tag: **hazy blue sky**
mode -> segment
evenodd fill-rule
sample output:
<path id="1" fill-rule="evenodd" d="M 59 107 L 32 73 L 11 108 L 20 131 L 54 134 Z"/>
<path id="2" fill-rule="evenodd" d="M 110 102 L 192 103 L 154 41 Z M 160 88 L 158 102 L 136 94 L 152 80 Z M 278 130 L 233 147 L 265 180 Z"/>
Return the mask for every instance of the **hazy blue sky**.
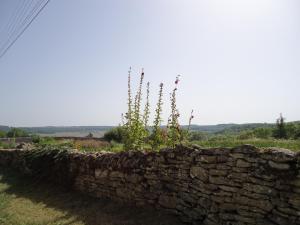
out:
<path id="1" fill-rule="evenodd" d="M 280 112 L 289 120 L 300 120 L 300 0 L 294 0 L 114 0 L 52 0 L 45 9 L 24 34 L 0 61 L 0 124 L 16 126 L 69 125 L 117 125 L 120 121 L 120 114 L 126 111 L 127 73 L 129 66 L 133 66 L 133 82 L 137 83 L 140 69 L 145 67 L 145 78 L 151 82 L 152 111 L 156 101 L 159 82 L 165 82 L 165 97 L 167 102 L 176 74 L 182 75 L 178 93 L 178 102 L 182 123 L 187 123 L 191 108 L 195 110 L 195 119 L 192 123 L 201 124 L 260 122 L 274 122 Z M 0 27 L 4 25 L 18 0 L 0 0 Z M 164 118 L 169 113 L 169 104 L 164 103 Z"/>

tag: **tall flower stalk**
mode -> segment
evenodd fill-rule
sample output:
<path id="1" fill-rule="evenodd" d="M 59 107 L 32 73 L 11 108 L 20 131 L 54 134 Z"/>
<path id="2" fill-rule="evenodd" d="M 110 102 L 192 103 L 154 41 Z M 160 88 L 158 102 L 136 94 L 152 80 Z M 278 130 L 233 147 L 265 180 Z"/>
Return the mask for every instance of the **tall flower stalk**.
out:
<path id="1" fill-rule="evenodd" d="M 171 106 L 171 112 L 170 116 L 168 120 L 167 133 L 167 146 L 170 147 L 174 147 L 179 143 L 181 139 L 181 135 L 179 122 L 178 120 L 180 116 L 179 112 L 177 108 L 176 101 L 176 94 L 180 76 L 179 74 L 176 78 L 175 82 L 175 86 L 170 96 Z"/>
<path id="2" fill-rule="evenodd" d="M 127 151 L 128 150 L 133 148 L 133 132 L 132 121 L 133 117 L 132 108 L 132 94 L 131 85 L 131 68 L 130 66 L 128 73 L 128 80 L 127 84 L 128 90 L 127 105 L 128 109 L 126 115 L 125 113 L 125 117 L 126 123 L 124 120 L 123 124 L 124 123 L 123 127 L 125 128 L 124 136 L 124 147 Z"/>
<path id="3" fill-rule="evenodd" d="M 190 115 L 188 125 L 187 130 L 182 130 L 182 129 L 180 130 L 181 138 L 180 143 L 188 141 L 190 137 L 190 132 L 192 120 L 194 119 L 194 110 L 192 110 Z"/>
<path id="4" fill-rule="evenodd" d="M 194 119 L 194 114 L 193 116 L 194 110 L 192 110 L 190 116 L 188 126 L 188 130 L 187 128 L 188 133 L 189 133 L 191 125 L 192 120 Z"/>
<path id="5" fill-rule="evenodd" d="M 144 125 L 144 118 L 141 114 L 142 89 L 144 77 L 144 71 L 142 70 L 139 83 L 138 89 L 134 99 L 134 103 L 132 106 L 131 91 L 131 79 L 130 74 L 129 72 L 128 81 L 128 110 L 126 119 L 127 121 L 126 125 L 125 144 L 125 149 L 128 150 L 138 150 L 143 148 L 144 140 L 146 137 L 146 133 L 147 135 L 146 129 Z"/>
<path id="6" fill-rule="evenodd" d="M 162 130 L 160 126 L 161 126 L 162 118 L 161 118 L 163 99 L 162 101 L 163 93 L 163 83 L 161 83 L 159 87 L 159 93 L 158 100 L 155 112 L 155 117 L 153 125 L 153 131 L 151 139 L 151 145 L 152 149 L 158 149 L 160 145 L 164 143 L 164 139 Z"/>
<path id="7" fill-rule="evenodd" d="M 132 113 L 132 103 L 131 88 L 131 68 L 130 66 L 128 73 L 128 99 L 127 103 L 128 107 L 128 111 L 126 115 L 126 118 L 129 126 L 131 125 Z"/>
<path id="8" fill-rule="evenodd" d="M 146 94 L 146 102 L 144 110 L 144 114 L 143 119 L 145 128 L 147 129 L 148 125 L 149 118 L 150 112 L 150 104 L 149 100 L 150 88 L 150 84 L 148 81 L 147 85 Z"/>
<path id="9" fill-rule="evenodd" d="M 142 96 L 142 88 L 144 77 L 144 73 L 143 68 L 141 73 L 139 85 L 135 98 L 134 109 L 134 118 L 135 120 L 139 120 L 140 118 L 140 111 Z"/>
<path id="10" fill-rule="evenodd" d="M 162 117 L 163 95 L 164 86 L 162 82 L 159 86 L 158 101 L 156 105 L 153 127 L 151 134 L 149 129 L 150 103 L 149 97 L 150 93 L 150 82 L 147 83 L 146 88 L 145 104 L 143 109 L 141 109 L 142 105 L 144 75 L 144 71 L 142 70 L 137 90 L 133 101 L 131 85 L 131 67 L 128 72 L 128 97 L 127 104 L 128 108 L 127 112 L 124 116 L 122 115 L 123 138 L 125 150 L 142 150 L 146 144 L 150 144 L 153 149 L 158 150 L 163 145 L 167 144 L 168 147 L 175 147 L 177 143 L 181 143 L 185 135 L 179 124 L 179 113 L 176 102 L 176 97 L 179 80 L 179 75 L 176 77 L 174 89 L 170 95 L 171 107 L 171 113 L 169 117 L 166 130 L 161 129 Z M 193 115 L 193 110 L 190 117 L 187 134 L 189 132 Z"/>

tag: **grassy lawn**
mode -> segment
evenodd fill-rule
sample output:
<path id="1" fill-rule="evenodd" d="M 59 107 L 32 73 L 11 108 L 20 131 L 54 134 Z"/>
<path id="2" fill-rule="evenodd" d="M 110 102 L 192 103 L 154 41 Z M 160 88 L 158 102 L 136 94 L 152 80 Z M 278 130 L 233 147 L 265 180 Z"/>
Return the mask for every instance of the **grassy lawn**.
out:
<path id="1" fill-rule="evenodd" d="M 248 144 L 261 148 L 266 148 L 273 147 L 289 149 L 295 151 L 300 151 L 300 140 L 296 140 L 274 139 L 254 139 L 256 138 L 243 140 L 228 137 L 230 138 L 220 139 L 222 140 L 216 139 L 207 140 L 201 141 L 195 141 L 187 143 L 187 145 L 192 144 L 196 144 L 202 147 L 212 148 L 219 147 L 236 147 L 241 145 Z M 113 152 L 119 152 L 123 150 L 123 145 L 115 143 L 108 145 L 109 144 L 100 146 L 94 143 L 88 143 L 91 145 L 79 145 L 79 148 L 75 145 L 79 150 L 86 152 L 108 151 Z M 151 151 L 151 145 L 145 145 L 144 150 Z M 160 148 L 164 148 L 167 146 L 163 146 Z"/>
<path id="2" fill-rule="evenodd" d="M 300 139 L 295 140 L 289 139 L 260 139 L 256 138 L 246 139 L 239 139 L 235 137 L 226 137 L 222 138 L 216 137 L 212 137 L 206 140 L 187 142 L 183 143 L 187 145 L 196 144 L 202 147 L 208 148 L 223 147 L 234 147 L 246 144 L 250 144 L 259 148 L 266 148 L 273 147 L 289 149 L 295 151 L 300 151 Z M 70 148 L 77 149 L 83 152 L 97 152 L 102 151 L 115 152 L 119 152 L 124 150 L 122 143 L 112 142 L 108 142 L 100 140 L 74 140 L 76 141 L 68 140 L 55 140 L 52 137 L 42 138 L 38 146 L 65 146 Z M 0 142 L 0 148 L 15 148 L 10 144 L 5 144 Z M 152 151 L 150 144 L 145 144 L 142 148 L 147 151 Z M 161 148 L 165 148 L 168 146 L 161 146 Z"/>
<path id="3" fill-rule="evenodd" d="M 180 223 L 176 218 L 153 210 L 131 207 L 107 200 L 91 198 L 53 186 L 44 184 L 37 184 L 31 179 L 22 177 L 14 172 L 0 168 L 0 224 L 7 225 L 97 225 L 126 225 L 169 224 L 175 225 Z"/>
<path id="4" fill-rule="evenodd" d="M 300 140 L 286 140 L 266 139 L 250 139 L 246 140 L 230 139 L 227 139 L 223 140 L 216 140 L 200 141 L 196 141 L 192 143 L 197 144 L 203 147 L 234 147 L 245 144 L 249 144 L 262 148 L 275 147 L 288 149 L 296 151 L 300 151 Z"/>

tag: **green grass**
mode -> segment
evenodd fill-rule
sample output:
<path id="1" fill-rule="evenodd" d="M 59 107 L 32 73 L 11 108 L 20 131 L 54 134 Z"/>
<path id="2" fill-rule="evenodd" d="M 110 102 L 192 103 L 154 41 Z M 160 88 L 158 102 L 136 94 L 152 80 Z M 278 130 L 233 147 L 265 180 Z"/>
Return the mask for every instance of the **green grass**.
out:
<path id="1" fill-rule="evenodd" d="M 187 144 L 187 145 L 192 144 L 196 144 L 202 147 L 210 148 L 223 147 L 235 147 L 240 146 L 245 144 L 249 144 L 255 146 L 259 148 L 267 148 L 272 147 L 289 149 L 295 151 L 300 151 L 300 140 L 295 140 L 273 139 L 258 139 L 254 138 L 252 139 L 240 140 L 236 138 L 228 137 L 224 139 L 212 139 L 200 141 L 194 141 Z M 103 147 L 93 148 L 81 148 L 78 150 L 85 152 L 97 152 L 101 151 L 118 152 L 123 151 L 123 144 L 119 144 L 118 143 Z M 144 150 L 148 151 L 152 151 L 150 145 L 145 145 Z M 167 146 L 163 146 L 160 148 L 164 148 Z"/>
<path id="2" fill-rule="evenodd" d="M 10 143 L 8 143 L 0 142 L 0 150 L 1 148 L 4 149 L 12 149 L 16 147 L 16 144 L 12 142 Z"/>
<path id="3" fill-rule="evenodd" d="M 69 190 L 65 190 L 59 187 L 48 184 L 38 184 L 33 180 L 22 176 L 16 173 L 0 167 L 0 225 L 120 225 L 124 224 L 131 225 L 150 225 L 154 224 L 179 225 L 179 221 L 172 216 L 154 210 L 131 207 L 117 203 L 108 200 L 91 198 Z"/>
<path id="4" fill-rule="evenodd" d="M 38 145 L 43 146 L 64 146 L 73 147 L 73 142 L 70 140 L 56 140 L 52 137 L 44 137 L 39 139 Z"/>
<path id="5" fill-rule="evenodd" d="M 198 141 L 194 141 L 193 144 L 196 144 L 201 146 L 202 147 L 212 147 L 210 148 L 219 147 L 235 147 L 241 145 L 248 144 L 261 148 L 275 147 L 288 149 L 296 151 L 300 151 L 300 140 L 287 140 L 267 139 L 252 139 L 242 140 L 227 138 L 229 139 L 219 140 L 214 140 Z"/>
<path id="6" fill-rule="evenodd" d="M 123 150 L 123 144 L 118 143 L 113 141 L 109 143 L 107 142 L 96 140 L 56 140 L 52 137 L 42 137 L 36 145 L 37 146 L 44 147 L 48 146 L 57 147 L 67 147 L 77 149 L 80 151 L 89 153 L 92 152 L 106 151 L 111 152 L 119 152 Z"/>
<path id="7" fill-rule="evenodd" d="M 11 171 L 8 171 L 1 168 L 0 177 L 0 224 L 7 225 L 40 225 L 44 224 L 55 225 L 60 225 L 69 224 L 73 221 L 76 220 L 76 216 L 72 216 L 62 210 L 57 210 L 51 207 L 47 207 L 46 201 L 49 201 L 49 196 L 51 199 L 51 191 L 45 190 L 42 194 L 40 188 L 36 189 L 35 190 L 36 186 L 29 186 L 30 184 L 25 180 Z M 42 201 L 41 202 L 41 197 L 45 197 L 45 202 Z M 85 224 L 78 221 L 78 223 L 73 224 Z"/>
<path id="8" fill-rule="evenodd" d="M 108 146 L 98 147 L 80 147 L 78 150 L 83 152 L 90 153 L 103 151 L 112 152 L 116 152 L 114 153 L 120 152 L 124 150 L 123 148 L 123 144 L 117 143 L 118 144 L 113 144 Z"/>
<path id="9" fill-rule="evenodd" d="M 216 136 L 211 136 L 208 140 L 194 141 L 187 144 L 196 144 L 202 147 L 210 148 L 221 147 L 234 147 L 242 145 L 247 144 L 253 145 L 260 148 L 264 148 L 273 147 L 289 149 L 295 151 L 300 151 L 300 139 L 296 140 L 274 139 L 262 139 L 254 138 L 242 140 L 234 136 L 224 136 L 220 137 Z M 116 152 L 120 152 L 124 150 L 123 146 L 124 145 L 116 142 L 110 142 L 110 143 L 96 140 L 86 141 L 56 140 L 50 137 L 40 139 L 39 143 L 36 145 L 43 146 L 49 146 L 64 147 L 75 148 L 83 152 L 97 152 L 101 151 Z M 0 142 L 0 148 L 15 148 L 14 144 L 5 144 Z M 146 151 L 152 151 L 150 145 L 145 145 L 143 149 Z M 165 148 L 167 146 L 161 146 L 161 148 Z"/>
<path id="10" fill-rule="evenodd" d="M 266 148 L 273 147 L 289 149 L 295 151 L 300 151 L 300 140 L 296 140 L 274 139 L 259 139 L 255 138 L 242 140 L 232 137 L 228 137 L 220 139 L 216 138 L 212 138 L 207 140 L 198 141 L 194 141 L 187 144 L 196 144 L 202 147 L 208 148 L 225 147 L 234 147 L 246 144 L 250 144 L 259 148 Z M 112 143 L 106 145 L 100 146 L 95 145 L 94 147 L 84 147 L 84 146 L 77 148 L 79 150 L 83 152 L 97 152 L 102 151 L 115 152 L 119 152 L 124 151 L 123 144 L 117 143 L 112 142 Z M 67 145 L 76 148 L 77 146 L 69 142 L 62 142 L 59 144 L 55 144 L 58 146 L 63 146 Z M 145 145 L 144 150 L 148 151 L 152 151 L 150 145 Z M 52 145 L 56 142 L 44 143 L 46 145 Z M 167 146 L 163 146 L 160 148 L 164 148 Z"/>
<path id="11" fill-rule="evenodd" d="M 208 148 L 225 147 L 235 147 L 240 146 L 245 144 L 249 144 L 255 146 L 259 148 L 268 148 L 272 147 L 289 149 L 295 151 L 300 151 L 300 140 L 287 140 L 265 139 L 249 139 L 245 140 L 231 139 L 227 139 L 223 140 L 215 140 L 195 141 L 191 142 L 186 145 L 195 144 L 196 144 L 202 147 Z M 121 144 L 116 144 L 118 145 L 107 146 L 109 147 L 89 148 L 83 148 L 79 149 L 80 151 L 87 152 L 96 152 L 103 151 L 114 152 L 118 152 L 123 151 L 123 145 Z M 145 145 L 144 150 L 148 151 L 152 151 L 150 146 L 146 146 Z M 163 146 L 160 148 L 164 148 L 167 146 Z"/>

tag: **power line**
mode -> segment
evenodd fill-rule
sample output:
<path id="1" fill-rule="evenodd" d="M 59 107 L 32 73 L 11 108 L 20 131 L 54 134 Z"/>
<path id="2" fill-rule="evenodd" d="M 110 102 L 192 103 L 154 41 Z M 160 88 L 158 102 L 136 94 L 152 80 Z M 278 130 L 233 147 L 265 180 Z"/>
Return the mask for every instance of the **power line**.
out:
<path id="1" fill-rule="evenodd" d="M 7 47 L 5 47 L 3 51 L 0 55 L 0 60 L 6 53 L 14 44 L 28 28 L 41 12 L 47 5 L 50 1 L 51 0 L 46 0 L 46 1 L 33 17 L 30 20 L 22 29 L 22 27 L 28 18 L 31 18 L 27 16 L 21 25 L 20 30 L 21 28 L 21 30 L 12 41 L 12 42 L 7 45 Z M 32 10 L 31 13 L 32 13 L 31 16 L 33 15 L 35 10 Z M 12 34 L 10 35 L 8 40 L 11 39 L 12 35 Z M 14 29 L 13 34 L 16 32 L 16 30 L 15 30 Z M 6 41 L 5 45 L 7 43 Z M 37 4 L 36 5 L 37 7 Z"/>
<path id="2" fill-rule="evenodd" d="M 29 14 L 29 16 L 27 12 L 32 7 L 25 7 L 29 5 L 28 4 L 24 4 L 24 0 L 23 3 L 18 10 L 13 21 L 12 21 L 10 25 L 10 29 L 8 31 L 8 37 L 6 41 L 2 47 L 1 48 L 0 54 L 0 58 L 2 57 L 18 39 L 24 32 L 29 26 L 46 5 L 47 5 L 48 1 L 43 3 L 43 2 L 45 0 L 37 0 L 37 1 L 33 7 L 33 8 Z M 44 4 L 44 6 L 40 8 L 40 9 L 36 15 L 32 17 L 36 12 L 37 10 L 42 4 Z M 27 14 L 27 16 L 24 20 L 22 17 L 26 16 Z M 27 20 L 30 22 L 26 25 Z M 29 2 L 28 0 L 27 3 Z"/>
<path id="3" fill-rule="evenodd" d="M 27 17 L 22 21 L 22 17 L 14 26 L 14 29 L 12 31 L 8 36 L 9 36 L 7 41 L 6 41 L 4 45 L 1 49 L 4 49 L 7 44 L 9 44 L 11 40 L 13 40 L 14 37 L 16 37 L 22 28 L 31 17 L 32 19 L 32 14 L 33 16 L 36 10 L 41 6 L 44 0 L 40 0 L 42 1 L 35 3 L 35 4 L 28 15 L 26 16 L 28 10 L 25 10 L 25 7 L 23 11 L 24 11 L 23 15 Z M 30 10 L 30 7 L 29 8 Z"/>
<path id="4" fill-rule="evenodd" d="M 0 48 L 0 52 L 2 52 L 3 48 L 4 50 L 6 45 L 7 46 L 13 38 L 15 36 L 13 36 L 18 30 L 18 26 L 21 21 L 22 21 L 22 17 L 25 13 L 26 15 L 26 3 L 24 0 L 21 5 L 17 9 L 12 16 L 11 19 L 8 24 L 7 35 L 8 36 L 7 40 L 4 40 L 4 45 Z"/>
<path id="5" fill-rule="evenodd" d="M 4 35 L 8 34 L 8 38 L 10 35 L 10 31 L 14 30 L 13 29 L 13 25 L 15 22 L 18 15 L 18 13 L 19 13 L 24 3 L 24 2 L 22 2 L 23 4 L 19 5 L 17 5 L 15 9 L 11 15 L 9 19 L 7 24 L 3 28 L 1 31 L 2 34 Z M 0 49 L 2 49 L 5 45 L 7 41 L 7 39 L 5 43 L 5 39 L 4 39 L 0 41 L 4 43 L 4 44 Z"/>

